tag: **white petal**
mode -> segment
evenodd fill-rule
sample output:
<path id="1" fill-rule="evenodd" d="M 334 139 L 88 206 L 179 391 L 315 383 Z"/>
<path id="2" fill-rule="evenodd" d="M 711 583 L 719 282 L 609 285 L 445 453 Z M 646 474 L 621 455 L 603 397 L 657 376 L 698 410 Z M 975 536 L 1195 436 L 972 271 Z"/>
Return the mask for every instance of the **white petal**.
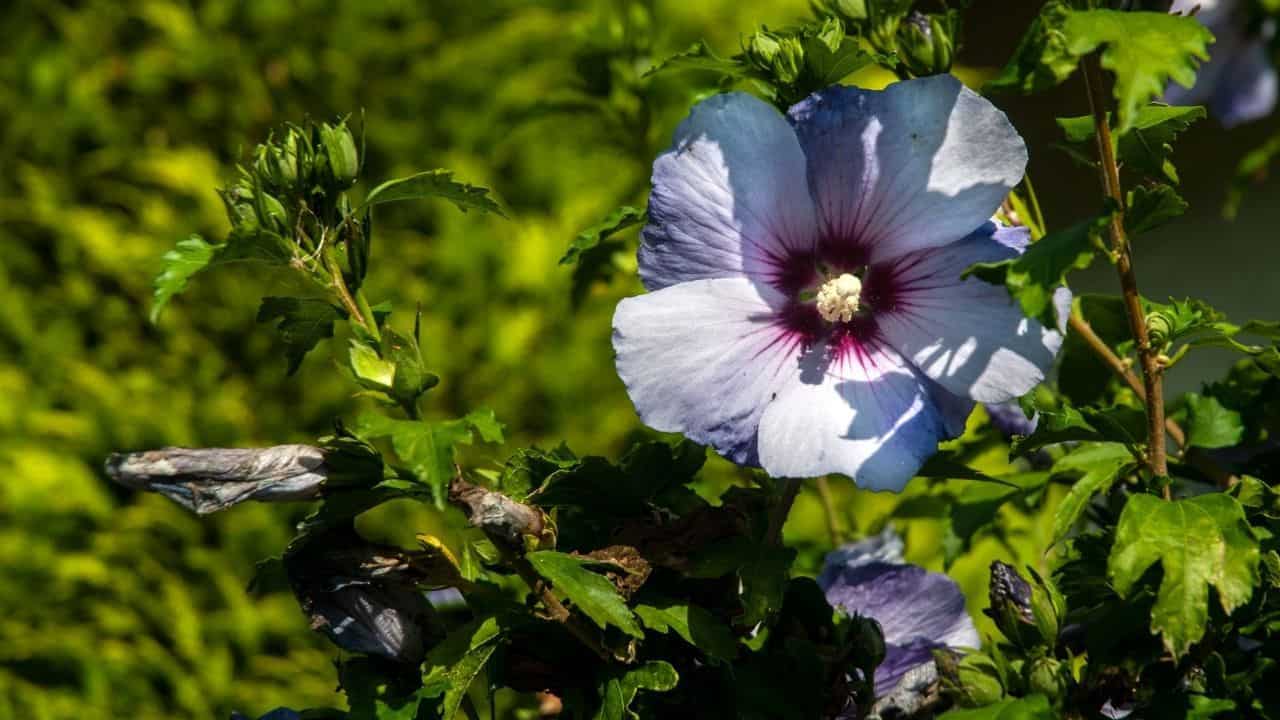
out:
<path id="1" fill-rule="evenodd" d="M 961 280 L 962 271 L 974 263 L 1005 259 L 1015 252 L 989 237 L 977 235 L 946 247 L 914 253 L 896 260 L 897 306 L 878 315 L 878 329 L 884 341 L 909 358 L 921 372 L 950 392 L 983 403 L 999 403 L 1024 395 L 1043 380 L 1061 344 L 1061 335 L 1026 317 L 1004 288 L 972 278 Z"/>
<path id="2" fill-rule="evenodd" d="M 1023 175 L 1028 157 L 1024 143 L 1002 112 L 948 74 L 895 83 L 882 92 L 835 86 L 816 93 L 792 108 L 789 113 L 808 159 L 809 183 L 827 236 L 841 242 L 850 242 L 866 246 L 874 258 L 889 258 L 914 250 L 945 245 L 963 238 L 984 224 Z"/>
<path id="3" fill-rule="evenodd" d="M 790 250 L 811 248 L 815 238 L 816 216 L 805 180 L 805 158 L 795 133 L 783 115 L 763 101 L 741 92 L 711 96 L 695 106 L 677 131 L 673 147 L 654 162 L 648 224 L 643 231 L 639 257 L 641 278 L 650 290 L 690 280 L 747 275 L 767 277 Z"/>
<path id="4" fill-rule="evenodd" d="M 682 432 L 695 441 L 709 445 L 738 464 L 757 464 L 756 439 L 760 414 L 776 390 L 798 374 L 799 339 L 790 337 L 776 322 L 776 313 L 785 300 L 769 286 L 758 286 L 744 278 L 722 278 L 684 283 L 622 301 L 615 312 L 613 342 L 617 355 L 617 369 L 643 422 L 659 431 Z"/>

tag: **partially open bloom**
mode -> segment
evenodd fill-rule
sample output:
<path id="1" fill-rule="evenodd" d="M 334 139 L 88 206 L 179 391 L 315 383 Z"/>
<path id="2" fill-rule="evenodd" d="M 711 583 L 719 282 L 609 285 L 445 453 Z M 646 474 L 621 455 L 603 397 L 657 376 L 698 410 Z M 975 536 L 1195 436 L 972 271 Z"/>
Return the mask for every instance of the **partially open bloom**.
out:
<path id="1" fill-rule="evenodd" d="M 1188 14 L 1199 7 L 1196 17 L 1215 35 L 1215 42 L 1210 48 L 1210 60 L 1200 68 L 1195 85 L 1189 89 L 1173 84 L 1165 92 L 1165 101 L 1175 105 L 1208 104 L 1212 112 L 1224 126 L 1230 127 L 1260 119 L 1270 114 L 1276 106 L 1278 91 L 1277 71 L 1272 62 L 1268 45 L 1275 32 L 1274 21 L 1268 20 L 1260 26 L 1252 27 L 1248 3 L 1237 0 L 1175 0 L 1170 12 Z"/>
<path id="2" fill-rule="evenodd" d="M 966 609 L 964 596 L 955 582 L 943 574 L 930 572 L 904 562 L 902 556 L 903 542 L 890 528 L 879 536 L 839 548 L 828 555 L 818 581 L 831 605 L 845 612 L 873 618 L 880 624 L 886 648 L 884 660 L 876 670 L 874 688 L 878 702 L 895 694 L 905 696 L 930 685 L 938 678 L 932 653 L 939 648 L 978 648 L 981 640 Z"/>
<path id="3" fill-rule="evenodd" d="M 641 278 L 651 293 L 620 302 L 613 321 L 618 370 L 643 421 L 658 430 L 683 433 L 743 465 L 758 465 L 777 478 L 843 473 L 867 488 L 900 490 L 942 440 L 957 436 L 975 402 L 1002 402 L 1024 394 L 1042 380 L 1061 338 L 1023 315 L 1003 288 L 960 276 L 973 263 L 1010 258 L 1026 240 L 1026 229 L 1000 227 L 988 220 L 1025 171 L 1026 146 L 1001 111 L 948 75 L 896 83 L 882 92 L 833 85 L 797 104 L 785 116 L 753 96 L 732 92 L 701 101 L 677 131 L 674 146 L 655 161 L 649 211 L 639 256 Z"/>

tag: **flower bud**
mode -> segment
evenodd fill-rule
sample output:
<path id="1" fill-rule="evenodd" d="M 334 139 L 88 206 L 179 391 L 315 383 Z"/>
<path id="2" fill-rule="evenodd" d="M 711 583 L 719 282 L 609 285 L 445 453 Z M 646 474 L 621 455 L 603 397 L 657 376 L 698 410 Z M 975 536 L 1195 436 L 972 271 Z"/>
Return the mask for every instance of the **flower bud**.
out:
<path id="1" fill-rule="evenodd" d="M 1031 661 L 1026 667 L 1027 685 L 1031 692 L 1044 695 L 1053 703 L 1063 698 L 1066 694 L 1070 687 L 1070 678 L 1067 666 L 1053 657 L 1042 656 Z"/>
<path id="2" fill-rule="evenodd" d="M 960 656 L 953 652 L 943 650 L 935 653 L 937 664 L 945 689 L 958 705 L 965 707 L 979 707 L 996 703 L 1004 697 L 1005 691 L 999 669 L 992 658 L 982 653 L 973 653 Z"/>
<path id="3" fill-rule="evenodd" d="M 319 128 L 321 142 L 330 178 L 338 188 L 345 188 L 354 184 L 359 171 L 359 158 L 353 136 L 344 121 L 335 126 L 324 123 Z"/>
<path id="4" fill-rule="evenodd" d="M 753 35 L 747 43 L 746 54 L 753 64 L 770 74 L 780 85 L 787 85 L 794 83 L 800 76 L 804 68 L 805 54 L 800 38 L 776 33 L 763 29 Z"/>
<path id="5" fill-rule="evenodd" d="M 135 489 L 160 493 L 188 509 L 202 515 L 218 511 L 247 500 L 278 502 L 314 499 L 320 495 L 329 473 L 322 448 L 304 445 L 284 445 L 262 449 L 201 449 L 169 448 L 137 453 L 113 454 L 106 460 L 106 472 L 116 482 Z"/>
<path id="6" fill-rule="evenodd" d="M 950 71 L 954 56 L 953 23 L 950 17 L 943 15 L 926 15 L 919 12 L 912 12 L 899 26 L 896 40 L 900 58 L 912 74 L 918 77 L 946 73 Z"/>
<path id="7" fill-rule="evenodd" d="M 1174 329 L 1174 321 L 1166 314 L 1162 312 L 1154 312 L 1147 315 L 1145 321 L 1148 329 L 1148 333 L 1151 344 L 1156 348 L 1160 348 L 1166 345 Z"/>
<path id="8" fill-rule="evenodd" d="M 269 142 L 259 146 L 255 166 L 256 173 L 275 190 L 292 191 L 296 189 L 299 177 L 299 132 L 291 126 L 285 134 L 284 139 L 278 142 Z"/>
<path id="9" fill-rule="evenodd" d="M 989 595 L 991 606 L 984 612 L 993 619 L 1003 634 L 1012 642 L 1025 650 L 1042 645 L 1056 646 L 1062 618 L 1065 612 L 1065 602 L 1062 595 L 1053 584 L 1032 571 L 1035 585 L 1030 584 L 1011 566 L 995 560 L 991 566 L 991 577 Z"/>

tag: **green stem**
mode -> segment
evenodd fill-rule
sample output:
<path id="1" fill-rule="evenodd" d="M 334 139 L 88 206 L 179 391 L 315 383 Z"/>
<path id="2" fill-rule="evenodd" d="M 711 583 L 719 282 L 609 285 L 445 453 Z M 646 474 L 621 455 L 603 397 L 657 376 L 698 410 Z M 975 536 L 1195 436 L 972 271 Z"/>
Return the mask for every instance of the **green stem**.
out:
<path id="1" fill-rule="evenodd" d="M 782 493 L 777 505 L 773 508 L 769 518 L 769 524 L 766 536 L 766 542 L 775 545 L 782 545 L 782 529 L 801 487 L 802 481 L 798 479 L 785 479 L 783 483 Z"/>
<path id="2" fill-rule="evenodd" d="M 363 300 L 363 294 L 358 291 L 359 301 L 352 294 L 346 284 L 343 271 L 333 246 L 329 245 L 322 250 L 322 255 L 325 265 L 329 272 L 332 284 L 339 301 L 347 312 L 350 319 L 362 327 L 379 343 L 381 339 L 377 326 L 367 302 Z"/>
<path id="3" fill-rule="evenodd" d="M 819 499 L 823 507 L 828 534 L 833 547 L 839 547 L 844 541 L 846 534 L 836 509 L 835 502 L 828 480 L 825 476 L 817 479 L 815 484 Z"/>

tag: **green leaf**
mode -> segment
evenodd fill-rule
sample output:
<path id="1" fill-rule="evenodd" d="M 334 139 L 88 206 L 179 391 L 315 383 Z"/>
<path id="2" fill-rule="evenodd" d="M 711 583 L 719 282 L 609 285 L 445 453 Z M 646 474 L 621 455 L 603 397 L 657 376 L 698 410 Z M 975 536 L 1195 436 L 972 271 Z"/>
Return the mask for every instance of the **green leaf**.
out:
<path id="1" fill-rule="evenodd" d="M 274 322 L 285 348 L 285 354 L 288 364 L 287 374 L 292 375 L 297 371 L 304 357 L 322 340 L 332 337 L 334 332 L 334 322 L 345 317 L 343 313 L 329 303 L 322 300 L 306 298 L 270 296 L 263 298 L 257 316 L 257 322 Z"/>
<path id="2" fill-rule="evenodd" d="M 766 619 L 770 614 L 782 606 L 787 584 L 790 578 L 790 568 L 796 557 L 796 550 L 765 543 L 758 543 L 755 548 L 755 556 L 739 568 L 739 575 L 742 585 L 741 598 L 744 609 L 743 624 L 751 626 Z"/>
<path id="3" fill-rule="evenodd" d="M 1130 447 L 1136 446 L 1134 430 L 1145 426 L 1145 412 L 1121 406 L 1106 408 L 1083 408 L 1078 410 L 1065 402 L 1060 407 L 1052 408 L 1038 407 L 1039 419 L 1036 430 L 1028 437 L 1015 440 L 1012 444 L 1013 455 L 1025 456 L 1049 445 L 1065 442 L 1084 441 L 1118 442 Z"/>
<path id="4" fill-rule="evenodd" d="M 1179 658 L 1204 635 L 1208 615 L 1209 587 L 1215 588 L 1222 608 L 1228 615 L 1249 600 L 1259 579 L 1260 550 L 1238 501 L 1227 494 L 1215 493 L 1169 502 L 1148 494 L 1131 496 L 1122 511 L 1108 563 L 1108 578 L 1120 597 L 1129 597 L 1148 568 L 1159 562 L 1164 573 L 1151 617 L 1151 629 L 1162 636 L 1165 646 Z"/>
<path id="5" fill-rule="evenodd" d="M 706 450 L 700 446 L 685 440 L 674 444 L 661 441 L 641 442 L 629 449 L 617 465 L 602 457 L 589 456 L 572 463 L 544 465 L 550 473 L 529 499 L 544 507 L 578 506 L 598 515 L 625 517 L 650 512 L 649 503 L 660 495 L 692 480 L 705 462 Z M 609 487 L 609 493 L 598 492 L 600 487 Z"/>
<path id="6" fill-rule="evenodd" d="M 1124 220 L 1127 233 L 1132 237 L 1154 230 L 1183 215 L 1190 206 L 1170 185 L 1158 184 L 1153 186 L 1141 185 L 1128 192 L 1127 209 Z"/>
<path id="7" fill-rule="evenodd" d="M 686 642 L 702 651 L 709 657 L 731 662 L 737 653 L 737 640 L 730 629 L 714 614 L 700 606 L 648 593 L 635 608 L 635 612 L 643 625 L 653 631 L 665 634 L 673 631 Z"/>
<path id="8" fill-rule="evenodd" d="M 1072 473 L 1082 473 L 1056 510 L 1053 522 L 1052 544 L 1060 542 L 1075 525 L 1094 495 L 1107 492 L 1116 480 L 1132 469 L 1136 464 L 1135 458 L 1125 445 L 1114 443 L 1092 443 L 1079 446 L 1070 453 L 1056 462 L 1053 468 L 1053 474 Z"/>
<path id="9" fill-rule="evenodd" d="M 679 681 L 679 677 L 673 666 L 664 661 L 651 661 L 634 668 L 611 670 L 600 689 L 601 703 L 592 720 L 639 720 L 640 716 L 629 708 L 639 690 L 666 692 L 675 688 Z"/>
<path id="10" fill-rule="evenodd" d="M 191 278 L 206 268 L 214 259 L 220 246 L 209 244 L 198 235 L 193 234 L 186 239 L 179 241 L 173 249 L 165 253 L 161 272 L 155 277 L 154 284 L 153 303 L 150 315 L 151 322 L 156 323 L 165 307 L 172 298 L 185 290 Z"/>
<path id="11" fill-rule="evenodd" d="M 489 189 L 459 182 L 454 180 L 452 170 L 436 169 L 397 179 L 387 181 L 377 186 L 369 193 L 357 214 L 370 207 L 391 202 L 439 197 L 450 201 L 460 210 L 465 212 L 471 209 L 492 213 L 505 217 L 501 208 L 489 195 Z"/>
<path id="12" fill-rule="evenodd" d="M 995 484 L 1017 489 L 1019 486 L 1006 480 L 986 474 L 958 461 L 954 453 L 944 450 L 937 453 L 925 461 L 924 465 L 916 472 L 916 477 L 943 479 L 962 479 Z"/>
<path id="13" fill-rule="evenodd" d="M 559 264 L 566 265 L 582 262 L 584 253 L 599 246 L 614 235 L 627 228 L 642 224 L 647 220 L 647 214 L 645 210 L 629 206 L 623 206 L 616 209 L 601 222 L 579 233 L 561 259 Z"/>
<path id="14" fill-rule="evenodd" d="M 1068 50 L 1068 40 L 1062 29 L 1070 12 L 1065 4 L 1059 0 L 1053 0 L 1045 5 L 1022 38 L 1012 58 L 998 76 L 986 85 L 985 90 L 994 91 L 1013 91 L 1025 94 L 1037 93 L 1056 86 L 1066 80 L 1078 68 L 1078 57 Z"/>
<path id="15" fill-rule="evenodd" d="M 450 720 L 456 715 L 469 688 L 498 647 L 502 631 L 496 619 L 490 617 L 460 627 L 452 631 L 435 647 L 429 652 L 424 663 L 423 685 L 419 693 L 423 698 L 443 697 L 441 704 L 441 720 Z"/>
<path id="16" fill-rule="evenodd" d="M 1223 210 L 1224 216 L 1233 220 L 1237 215 L 1245 194 L 1249 187 L 1260 183 L 1268 177 L 1268 169 L 1280 156 L 1280 132 L 1275 132 L 1267 140 L 1244 156 L 1237 165 Z"/>
<path id="17" fill-rule="evenodd" d="M 443 507 L 446 490 L 454 472 L 455 445 L 473 443 L 473 429 L 479 432 L 486 442 L 501 442 L 502 436 L 501 429 L 491 411 L 478 410 L 461 419 L 445 421 L 397 420 L 375 412 L 364 413 L 357 421 L 357 434 L 367 438 L 389 438 L 397 455 L 419 481 L 431 488 L 437 507 Z"/>
<path id="18" fill-rule="evenodd" d="M 1042 695 L 1031 695 L 1018 699 L 1006 699 L 981 708 L 951 710 L 939 716 L 939 720 L 1053 720 L 1058 717 L 1047 699 Z"/>
<path id="19" fill-rule="evenodd" d="M 579 306 L 594 283 L 607 281 L 618 269 L 614 257 L 624 246 L 623 241 L 611 239 L 617 234 L 627 229 L 644 223 L 648 217 L 646 211 L 629 206 L 621 206 L 600 223 L 580 233 L 574 240 L 560 261 L 560 265 L 574 265 L 571 287 L 571 299 L 574 306 Z"/>
<path id="20" fill-rule="evenodd" d="M 674 54 L 646 71 L 643 77 L 649 77 L 661 72 L 696 70 L 707 71 L 734 77 L 743 77 L 746 72 L 746 66 L 737 58 L 724 58 L 719 56 L 703 41 L 698 41 L 682 52 Z"/>
<path id="21" fill-rule="evenodd" d="M 1057 327 L 1058 321 L 1053 302 L 1053 293 L 1065 283 L 1067 273 L 1072 270 L 1087 268 L 1092 262 L 1101 243 L 1100 236 L 1109 221 L 1109 215 L 1104 215 L 1076 224 L 1063 231 L 1050 233 L 1038 241 L 1031 244 L 1021 256 L 998 262 L 979 263 L 968 268 L 964 275 L 974 275 L 989 283 L 1006 285 L 1011 296 L 1021 305 L 1023 312 L 1047 327 Z"/>
<path id="22" fill-rule="evenodd" d="M 1119 162 L 1124 169 L 1139 173 L 1149 178 L 1178 183 L 1179 177 L 1171 159 L 1174 140 L 1194 123 L 1207 117 L 1205 109 L 1199 106 L 1180 106 L 1148 105 L 1141 108 L 1128 131 L 1113 133 L 1113 142 Z M 1057 122 L 1070 143 L 1092 147 L 1095 142 L 1093 116 L 1059 118 Z"/>
<path id="23" fill-rule="evenodd" d="M 537 572 L 579 609 L 603 629 L 612 624 L 633 637 L 643 637 L 643 632 L 631 611 L 608 579 L 587 569 L 584 561 L 570 555 L 554 551 L 545 550 L 529 553 L 526 557 Z"/>
<path id="24" fill-rule="evenodd" d="M 1244 433 L 1243 420 L 1239 412 L 1226 408 L 1214 397 L 1188 393 L 1185 397 L 1188 415 L 1187 441 L 1189 445 L 1204 448 L 1218 448 L 1231 447 L 1240 443 Z"/>
<path id="25" fill-rule="evenodd" d="M 1212 35 L 1197 19 L 1157 12 L 1132 12 L 1099 9 L 1069 12 L 1061 27 L 1067 38 L 1067 51 L 1079 58 L 1102 48 L 1101 65 L 1116 74 L 1114 93 L 1118 103 L 1118 131 L 1124 133 L 1134 126 L 1140 110 L 1152 100 L 1162 96 L 1171 81 L 1189 88 L 1194 84 L 1199 61 L 1209 60 L 1208 45 L 1214 40 Z"/>

